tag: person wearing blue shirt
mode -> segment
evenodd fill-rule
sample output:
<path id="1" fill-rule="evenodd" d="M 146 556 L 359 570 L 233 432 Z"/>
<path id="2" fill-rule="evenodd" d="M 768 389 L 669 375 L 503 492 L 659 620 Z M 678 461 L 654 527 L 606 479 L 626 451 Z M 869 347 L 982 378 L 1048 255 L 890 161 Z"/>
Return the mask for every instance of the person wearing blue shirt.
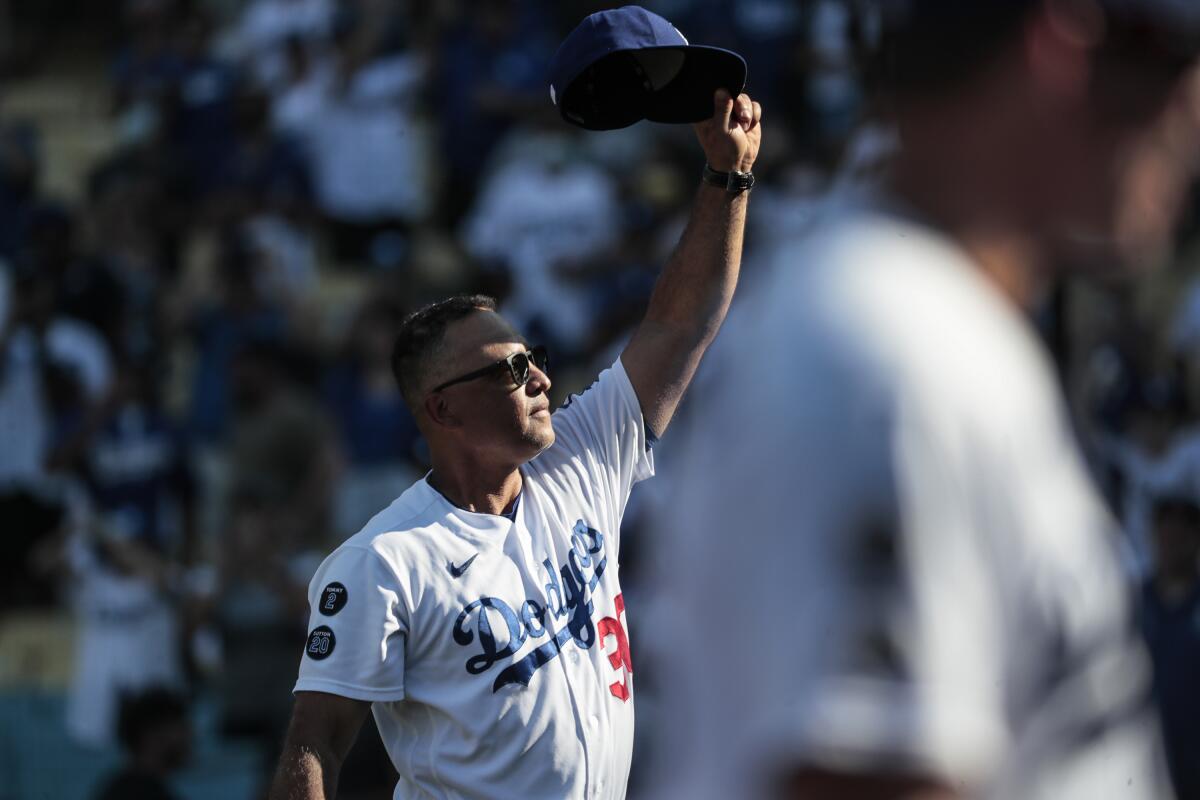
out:
<path id="1" fill-rule="evenodd" d="M 1154 666 L 1154 683 L 1161 714 L 1169 767 L 1180 800 L 1200 799 L 1200 685 L 1196 682 L 1200 673 L 1200 501 L 1191 496 L 1167 494 L 1158 498 L 1154 505 L 1152 531 L 1156 560 L 1154 571 L 1144 584 L 1142 591 L 1142 625 Z"/>

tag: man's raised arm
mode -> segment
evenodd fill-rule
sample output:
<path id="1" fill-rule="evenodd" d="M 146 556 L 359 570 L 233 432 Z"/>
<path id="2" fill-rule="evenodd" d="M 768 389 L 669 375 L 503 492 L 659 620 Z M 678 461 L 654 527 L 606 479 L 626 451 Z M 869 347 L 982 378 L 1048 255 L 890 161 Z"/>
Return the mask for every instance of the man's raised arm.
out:
<path id="1" fill-rule="evenodd" d="M 656 436 L 664 433 L 703 355 L 724 320 L 737 283 L 741 260 L 748 192 L 734 192 L 706 182 L 699 188 L 686 230 L 658 280 L 645 317 L 622 355 L 622 362 L 636 392 L 649 430 Z M 712 170 L 719 172 L 750 172 L 759 151 L 761 107 L 744 93 L 735 99 L 722 89 L 714 97 L 714 117 L 693 126 Z"/>

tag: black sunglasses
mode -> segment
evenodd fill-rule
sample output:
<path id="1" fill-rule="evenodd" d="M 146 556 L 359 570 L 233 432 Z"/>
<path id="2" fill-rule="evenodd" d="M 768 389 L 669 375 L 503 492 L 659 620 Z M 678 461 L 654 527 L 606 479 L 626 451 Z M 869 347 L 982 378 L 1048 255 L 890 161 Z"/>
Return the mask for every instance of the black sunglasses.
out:
<path id="1" fill-rule="evenodd" d="M 548 352 L 544 346 L 538 345 L 525 352 L 519 351 L 482 368 L 460 376 L 440 384 L 432 389 L 431 393 L 440 391 L 452 385 L 472 380 L 481 377 L 493 374 L 503 367 L 507 369 L 515 386 L 519 387 L 525 385 L 529 379 L 529 367 L 531 363 L 544 373 L 548 367 Z"/>

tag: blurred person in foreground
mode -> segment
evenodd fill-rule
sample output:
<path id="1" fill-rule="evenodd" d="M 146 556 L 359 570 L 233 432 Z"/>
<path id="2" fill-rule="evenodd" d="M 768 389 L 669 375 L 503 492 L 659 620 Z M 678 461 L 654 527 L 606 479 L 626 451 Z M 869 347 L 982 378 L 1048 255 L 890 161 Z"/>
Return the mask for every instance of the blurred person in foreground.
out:
<path id="1" fill-rule="evenodd" d="M 901 141 L 880 187 L 837 199 L 805 236 L 784 245 L 745 302 L 735 337 L 721 342 L 709 366 L 720 380 L 694 401 L 698 419 L 719 420 L 682 446 L 676 501 L 670 508 L 659 588 L 675 610 L 674 646 L 656 763 L 666 777 L 655 797 L 912 798 L 1169 798 L 1148 673 L 1114 550 L 1113 525 L 1082 468 L 1049 357 L 1025 314 L 1041 283 L 1073 267 L 1114 267 L 1167 238 L 1178 197 L 1194 166 L 1193 60 L 1200 47 L 1200 7 L 1190 3 L 1081 0 L 990 0 L 972 3 L 915 0 L 886 6 L 888 115 Z"/>
<path id="2" fill-rule="evenodd" d="M 633 744 L 632 670 L 617 572 L 621 521 L 633 484 L 653 474 L 652 443 L 663 434 L 705 350 L 723 321 L 739 273 L 747 201 L 743 188 L 711 185 L 708 177 L 696 196 L 688 228 L 660 276 L 643 322 L 615 363 L 587 390 L 550 415 L 546 350 L 528 342 L 481 296 L 451 298 L 417 312 L 402 324 L 392 353 L 399 387 L 429 445 L 433 469 L 324 561 L 310 583 L 311 629 L 302 658 L 293 715 L 272 798 L 328 798 L 335 794 L 340 765 L 370 709 L 400 777 L 396 797 L 624 798 Z M 759 148 L 761 108 L 747 96 L 716 92 L 713 117 L 694 127 L 712 170 L 750 172 Z"/>
<path id="3" fill-rule="evenodd" d="M 1154 666 L 1155 690 L 1162 716 L 1167 758 L 1180 800 L 1200 799 L 1200 682 L 1196 681 L 1200 673 L 1200 503 L 1190 493 L 1163 493 L 1154 502 L 1152 518 L 1155 563 L 1153 573 L 1143 582 L 1141 612 L 1143 630 Z"/>

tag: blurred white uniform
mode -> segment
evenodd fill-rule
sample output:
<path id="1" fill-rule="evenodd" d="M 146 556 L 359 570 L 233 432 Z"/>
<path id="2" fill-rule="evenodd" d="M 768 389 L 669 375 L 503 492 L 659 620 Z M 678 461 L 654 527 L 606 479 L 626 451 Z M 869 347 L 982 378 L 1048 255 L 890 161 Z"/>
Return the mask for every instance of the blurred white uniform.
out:
<path id="1" fill-rule="evenodd" d="M 810 238 L 783 248 L 714 357 L 709 393 L 692 395 L 697 431 L 681 445 L 677 495 L 660 527 L 669 529 L 659 589 L 676 605 L 679 635 L 662 681 L 668 693 L 653 760 L 664 768 L 662 797 L 771 797 L 769 779 L 804 764 L 859 773 L 913 773 L 942 778 L 970 797 L 1071 800 L 1166 797 L 1155 716 L 1148 706 L 1148 672 L 1130 625 L 1127 597 L 1116 563 L 1111 523 L 1085 477 L 1046 354 L 1027 324 L 953 243 L 861 196 L 829 211 Z"/>

